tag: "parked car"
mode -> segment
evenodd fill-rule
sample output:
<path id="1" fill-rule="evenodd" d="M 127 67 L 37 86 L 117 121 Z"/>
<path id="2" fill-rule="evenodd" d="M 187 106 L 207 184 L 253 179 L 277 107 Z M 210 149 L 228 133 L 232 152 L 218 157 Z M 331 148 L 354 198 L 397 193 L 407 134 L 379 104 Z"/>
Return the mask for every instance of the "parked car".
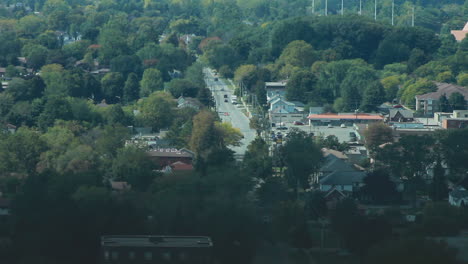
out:
<path id="1" fill-rule="evenodd" d="M 228 99 L 224 99 L 224 102 L 228 103 Z"/>
<path id="2" fill-rule="evenodd" d="M 304 125 L 304 123 L 300 121 L 294 121 L 293 124 L 296 125 Z"/>
<path id="3" fill-rule="evenodd" d="M 342 128 L 346 128 L 346 125 L 345 124 L 341 124 L 340 127 Z"/>
<path id="4" fill-rule="evenodd" d="M 288 128 L 284 126 L 281 126 L 276 128 L 279 130 L 288 130 Z"/>
<path id="5" fill-rule="evenodd" d="M 214 77 L 214 81 L 218 81 L 218 80 L 217 76 L 215 79 Z"/>
<path id="6" fill-rule="evenodd" d="M 224 98 L 228 98 L 228 95 L 226 94 L 224 94 Z"/>
<path id="7" fill-rule="evenodd" d="M 329 128 L 333 128 L 332 124 L 328 124 L 327 127 Z"/>

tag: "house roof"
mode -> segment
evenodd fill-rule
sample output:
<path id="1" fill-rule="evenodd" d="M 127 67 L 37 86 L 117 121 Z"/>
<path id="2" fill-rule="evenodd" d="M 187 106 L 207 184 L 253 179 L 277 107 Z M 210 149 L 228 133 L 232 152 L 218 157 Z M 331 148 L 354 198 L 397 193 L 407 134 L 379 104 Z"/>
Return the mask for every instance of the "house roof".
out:
<path id="1" fill-rule="evenodd" d="M 456 188 L 452 191 L 451 191 L 449 195 L 454 198 L 456 199 L 467 198 L 468 196 L 468 191 L 466 189 L 462 188 Z"/>
<path id="2" fill-rule="evenodd" d="M 193 166 L 194 165 L 189 164 L 179 161 L 178 161 L 171 164 L 170 165 L 173 171 L 190 171 L 194 169 Z"/>
<path id="3" fill-rule="evenodd" d="M 462 86 L 446 83 L 435 83 L 437 87 L 437 91 L 435 92 L 428 93 L 421 95 L 416 95 L 416 99 L 419 100 L 426 100 L 430 99 L 435 100 L 439 100 L 440 97 L 445 94 L 448 97 L 453 93 L 457 92 L 461 94 L 465 97 L 465 100 L 468 100 L 468 89 Z"/>
<path id="4" fill-rule="evenodd" d="M 326 113 L 324 114 L 312 114 L 308 116 L 308 119 L 314 119 L 318 120 L 322 119 L 331 120 L 357 120 L 355 119 L 364 120 L 383 120 L 383 117 L 380 115 L 375 115 L 363 113 L 359 114 L 340 114 L 330 113 Z"/>
<path id="5" fill-rule="evenodd" d="M 149 156 L 154 157 L 180 157 L 193 158 L 194 154 L 192 152 L 185 149 L 178 149 L 180 150 L 173 148 L 156 148 L 158 149 L 153 149 L 147 152 Z"/>
<path id="6" fill-rule="evenodd" d="M 347 160 L 348 159 L 347 155 L 342 152 L 335 150 L 326 148 L 322 148 L 322 151 L 325 157 L 332 155 L 338 158 L 343 160 Z"/>
<path id="7" fill-rule="evenodd" d="M 112 189 L 120 191 L 129 190 L 131 189 L 131 185 L 129 184 L 125 181 L 112 181 L 111 179 L 110 184 Z"/>
<path id="8" fill-rule="evenodd" d="M 294 106 L 296 105 L 292 102 L 287 101 L 283 99 L 280 97 L 277 98 L 273 100 L 272 100 L 270 104 L 273 105 L 280 102 L 281 101 L 285 103 L 286 105 L 290 105 Z"/>
<path id="9" fill-rule="evenodd" d="M 451 34 L 454 35 L 454 36 L 457 41 L 462 41 L 465 37 L 466 39 L 466 35 L 468 32 L 468 22 L 467 22 L 462 30 L 453 30 L 452 29 Z"/>
<path id="10" fill-rule="evenodd" d="M 326 176 L 320 180 L 320 184 L 325 185 L 352 185 L 356 183 L 362 183 L 364 178 L 366 175 L 366 173 L 361 171 L 334 171 Z"/>
<path id="11" fill-rule="evenodd" d="M 390 118 L 394 118 L 395 117 L 397 113 L 399 113 L 405 118 L 413 118 L 413 112 L 411 110 L 399 109 L 390 109 L 389 112 L 389 116 Z"/>
<path id="12" fill-rule="evenodd" d="M 342 171 L 355 171 L 351 166 L 351 165 L 334 155 L 330 154 L 325 156 L 325 160 L 324 164 L 321 168 L 322 173 L 323 172 Z"/>
<path id="13" fill-rule="evenodd" d="M 277 82 L 265 82 L 265 85 L 266 89 L 272 89 L 285 88 L 287 83 L 287 81 L 281 81 Z"/>

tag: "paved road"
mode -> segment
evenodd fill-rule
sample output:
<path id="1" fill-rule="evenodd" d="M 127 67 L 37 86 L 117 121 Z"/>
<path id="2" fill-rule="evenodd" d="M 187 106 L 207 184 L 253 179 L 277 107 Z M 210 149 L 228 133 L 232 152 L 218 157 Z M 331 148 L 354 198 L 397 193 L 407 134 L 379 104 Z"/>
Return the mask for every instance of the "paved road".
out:
<path id="1" fill-rule="evenodd" d="M 238 128 L 242 133 L 245 137 L 241 140 L 242 145 L 238 147 L 230 147 L 238 155 L 244 155 L 250 142 L 254 140 L 256 136 L 255 130 L 252 130 L 249 126 L 249 120 L 246 116 L 242 111 L 243 108 L 241 104 L 233 105 L 231 99 L 233 94 L 233 90 L 229 89 L 227 85 L 220 79 L 217 81 L 214 80 L 215 76 L 212 70 L 206 67 L 204 71 L 205 75 L 205 78 L 208 88 L 210 88 L 213 94 L 216 103 L 216 107 L 217 111 L 223 122 L 230 122 L 232 126 Z M 227 94 L 227 98 L 223 97 Z M 226 98 L 228 102 L 224 102 Z"/>

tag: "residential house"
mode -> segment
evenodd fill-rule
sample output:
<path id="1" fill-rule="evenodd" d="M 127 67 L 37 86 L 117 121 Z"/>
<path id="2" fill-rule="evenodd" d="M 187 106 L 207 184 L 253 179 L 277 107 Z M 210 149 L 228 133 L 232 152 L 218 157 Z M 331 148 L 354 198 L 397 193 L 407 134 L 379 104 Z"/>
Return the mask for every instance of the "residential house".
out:
<path id="1" fill-rule="evenodd" d="M 16 132 L 17 128 L 17 127 L 13 125 L 8 123 L 9 124 L 0 125 L 0 131 L 7 133 L 15 134 L 14 133 Z"/>
<path id="2" fill-rule="evenodd" d="M 376 122 L 380 122 L 384 120 L 383 116 L 379 114 L 355 113 L 356 114 L 348 113 L 326 113 L 322 114 L 311 114 L 307 117 L 310 123 L 317 126 L 329 124 L 338 125 L 344 124 L 367 123 L 365 124 Z"/>
<path id="3" fill-rule="evenodd" d="M 163 172 L 165 174 L 179 174 L 188 172 L 192 172 L 194 169 L 193 165 L 192 164 L 188 164 L 180 161 L 177 161 L 164 167 Z"/>
<path id="4" fill-rule="evenodd" d="M 275 94 L 275 98 L 270 102 L 269 116 L 271 123 L 284 123 L 286 122 L 291 123 L 295 121 L 301 120 L 305 118 L 304 105 L 299 102 L 291 102 L 287 101 L 280 96 Z"/>
<path id="5" fill-rule="evenodd" d="M 186 164 L 192 164 L 195 154 L 189 150 L 182 148 L 183 149 L 169 148 L 158 148 L 154 149 L 150 149 L 147 153 L 152 160 L 162 168 L 168 165 L 172 164 L 176 162 L 182 162 Z"/>
<path id="6" fill-rule="evenodd" d="M 468 192 L 465 188 L 461 187 L 455 187 L 449 194 L 449 203 L 454 206 L 461 207 L 467 206 L 468 204 Z"/>
<path id="7" fill-rule="evenodd" d="M 390 109 L 389 112 L 388 121 L 391 122 L 414 122 L 413 111 L 405 109 Z"/>
<path id="8" fill-rule="evenodd" d="M 346 155 L 336 155 L 336 153 L 326 150 L 324 152 L 325 158 L 325 162 L 320 170 L 318 178 L 319 190 L 327 193 L 335 189 L 341 192 L 346 193 L 351 193 L 357 190 L 363 186 L 363 180 L 367 174 L 365 172 L 358 169 L 354 166 L 346 161 L 348 159 Z"/>
<path id="9" fill-rule="evenodd" d="M 286 86 L 287 82 L 285 79 L 284 81 L 272 82 L 265 82 L 265 88 L 267 96 L 267 101 L 268 101 L 273 97 L 275 96 L 284 97 L 286 96 Z"/>
<path id="10" fill-rule="evenodd" d="M 465 40 L 467 33 L 468 35 L 468 22 L 467 22 L 462 30 L 451 30 L 451 34 L 453 35 L 458 42 L 461 42 L 464 38 Z"/>
<path id="11" fill-rule="evenodd" d="M 195 98 L 187 97 L 180 96 L 177 100 L 177 107 L 180 108 L 185 108 L 187 107 L 192 108 L 196 110 L 198 110 L 203 107 L 203 105 L 199 100 Z"/>
<path id="12" fill-rule="evenodd" d="M 121 193 L 124 192 L 131 190 L 131 185 L 127 183 L 129 182 L 123 181 L 116 181 L 110 180 L 109 182 L 112 190 L 115 192 Z"/>
<path id="13" fill-rule="evenodd" d="M 465 97 L 466 102 L 465 109 L 455 109 L 458 110 L 467 110 L 466 105 L 468 105 L 468 89 L 464 87 L 452 84 L 446 83 L 436 83 L 437 91 L 421 95 L 415 95 L 416 103 L 416 110 L 422 112 L 427 115 L 431 115 L 439 110 L 438 103 L 440 97 L 444 95 L 449 98 L 451 94 L 457 92 L 461 94 Z"/>

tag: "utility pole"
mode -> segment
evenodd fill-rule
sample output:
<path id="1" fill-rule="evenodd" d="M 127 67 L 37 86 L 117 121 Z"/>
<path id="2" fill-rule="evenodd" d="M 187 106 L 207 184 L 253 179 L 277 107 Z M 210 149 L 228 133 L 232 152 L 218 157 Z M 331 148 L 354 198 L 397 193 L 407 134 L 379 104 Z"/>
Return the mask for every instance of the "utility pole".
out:
<path id="1" fill-rule="evenodd" d="M 344 0 L 342 0 L 341 3 L 341 14 L 343 17 L 344 13 Z"/>
<path id="2" fill-rule="evenodd" d="M 375 0 L 374 13 L 374 20 L 377 20 L 377 0 Z"/>
<path id="3" fill-rule="evenodd" d="M 328 4 L 328 0 L 325 0 L 325 16 L 327 16 L 327 15 L 328 11 L 327 13 Z"/>
<path id="4" fill-rule="evenodd" d="M 395 6 L 394 0 L 392 0 L 392 16 L 391 21 L 393 27 L 394 24 L 394 4 Z"/>

